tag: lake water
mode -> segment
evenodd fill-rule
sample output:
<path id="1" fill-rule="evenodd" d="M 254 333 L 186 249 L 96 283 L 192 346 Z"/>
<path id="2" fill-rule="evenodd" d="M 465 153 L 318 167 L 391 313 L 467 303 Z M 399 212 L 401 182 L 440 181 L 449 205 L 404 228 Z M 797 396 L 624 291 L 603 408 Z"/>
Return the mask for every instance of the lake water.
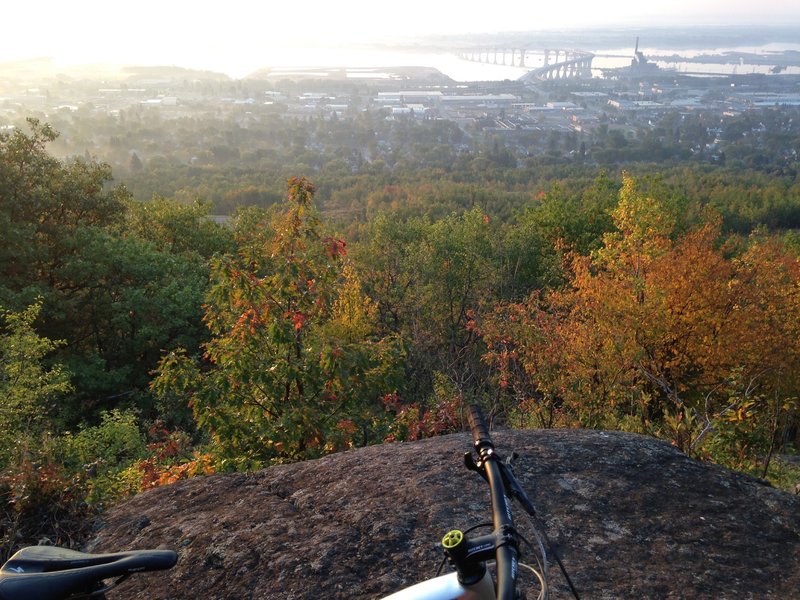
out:
<path id="1" fill-rule="evenodd" d="M 224 52 L 217 52 L 212 55 L 202 56 L 195 54 L 174 58 L 174 64 L 190 68 L 206 69 L 223 72 L 235 78 L 241 78 L 261 68 L 278 68 L 288 75 L 299 69 L 319 68 L 318 76 L 324 76 L 325 68 L 348 67 L 348 78 L 381 77 L 380 68 L 404 66 L 434 67 L 457 82 L 513 80 L 544 64 L 544 54 L 540 52 L 528 52 L 525 58 L 526 69 L 511 65 L 512 59 L 510 54 L 498 56 L 498 62 L 507 64 L 485 64 L 461 59 L 454 52 L 429 50 L 395 50 L 387 48 L 298 48 L 276 47 L 249 53 L 245 56 L 226 56 Z M 765 58 L 786 51 L 800 51 L 800 44 L 785 43 L 721 48 L 702 48 L 640 47 L 646 57 L 663 68 L 685 73 L 727 74 L 770 73 L 776 63 L 752 64 L 741 62 L 734 64 L 720 64 L 716 62 L 668 62 L 658 59 L 675 55 L 687 58 L 735 52 L 756 54 Z M 593 64 L 593 73 L 599 77 L 602 69 L 629 66 L 635 49 L 631 46 L 606 49 L 581 48 L 596 54 Z M 785 67 L 782 72 L 788 74 L 800 74 L 800 64 Z M 551 52 L 550 63 L 555 59 Z"/>
<path id="2" fill-rule="evenodd" d="M 760 46 L 700 49 L 640 48 L 649 61 L 658 65 L 661 69 L 675 71 L 682 74 L 715 75 L 748 74 L 752 73 L 771 74 L 776 66 L 785 64 L 780 54 L 789 51 L 800 52 L 800 44 L 767 44 Z M 463 60 L 448 61 L 440 60 L 441 67 L 436 68 L 458 81 L 517 79 L 528 71 L 544 65 L 544 53 L 526 53 L 525 60 L 526 69 L 510 66 L 513 57 L 519 63 L 519 53 L 514 57 L 508 53 L 491 59 L 507 65 L 493 65 L 479 64 Z M 596 50 L 589 48 L 585 49 L 596 54 L 592 63 L 594 76 L 602 76 L 602 70 L 629 66 L 633 57 L 634 48 L 617 48 Z M 759 56 L 758 63 L 751 62 L 745 57 L 735 61 L 722 62 L 724 55 L 733 53 Z M 780 74 L 800 75 L 800 55 L 794 65 L 781 67 Z M 676 56 L 697 61 L 674 60 Z M 702 57 L 715 57 L 703 61 Z M 553 63 L 552 52 L 549 59 Z"/>

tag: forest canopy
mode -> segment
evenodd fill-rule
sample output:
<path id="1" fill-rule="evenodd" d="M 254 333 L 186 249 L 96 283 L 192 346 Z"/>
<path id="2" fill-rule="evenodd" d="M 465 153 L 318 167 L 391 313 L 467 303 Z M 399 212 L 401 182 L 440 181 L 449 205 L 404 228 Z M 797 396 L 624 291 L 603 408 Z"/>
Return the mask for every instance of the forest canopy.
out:
<path id="1" fill-rule="evenodd" d="M 800 208 L 797 184 L 748 172 L 728 177 L 728 172 L 681 165 L 660 172 L 637 166 L 619 175 L 577 166 L 576 177 L 547 178 L 547 168 L 507 169 L 489 147 L 483 169 L 463 178 L 457 170 L 407 171 L 404 176 L 321 174 L 323 187 L 302 176 L 285 178 L 282 196 L 240 188 L 226 219 L 214 218 L 214 205 L 167 193 L 141 201 L 113 180 L 110 166 L 90 158 L 56 159 L 47 149 L 58 137 L 52 127 L 31 119 L 27 130 L 0 133 L 0 393 L 0 491 L 4 497 L 2 530 L 7 551 L 21 539 L 39 536 L 45 523 L 62 523 L 52 535 L 62 544 L 78 534 L 66 524 L 138 490 L 184 477 L 225 470 L 244 470 L 367 444 L 424 437 L 463 428 L 463 406 L 478 401 L 497 422 L 516 427 L 597 427 L 639 432 L 669 440 L 686 453 L 787 484 L 791 475 L 776 455 L 797 450 L 800 289 L 796 221 Z M 449 145 L 457 132 L 441 127 L 432 143 Z"/>

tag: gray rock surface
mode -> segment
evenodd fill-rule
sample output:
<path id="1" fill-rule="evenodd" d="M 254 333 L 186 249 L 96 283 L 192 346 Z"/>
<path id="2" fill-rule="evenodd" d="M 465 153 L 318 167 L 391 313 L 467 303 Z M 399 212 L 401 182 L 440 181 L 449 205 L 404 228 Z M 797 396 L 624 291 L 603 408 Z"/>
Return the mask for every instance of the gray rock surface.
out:
<path id="1" fill-rule="evenodd" d="M 368 447 L 302 463 L 277 466 L 252 474 L 217 475 L 185 481 L 143 493 L 105 514 L 89 551 L 113 551 L 131 548 L 168 547 L 179 551 L 179 563 L 171 572 L 137 575 L 108 595 L 115 599 L 248 599 L 377 598 L 434 574 L 442 557 L 437 543 L 450 528 L 465 528 L 489 520 L 488 489 L 479 476 L 463 468 L 462 454 L 470 449 L 471 437 L 465 433 L 421 441 Z M 501 454 L 520 453 L 514 470 L 530 496 L 583 599 L 649 598 L 654 599 L 703 598 L 725 599 L 800 598 L 800 498 L 774 489 L 752 478 L 688 458 L 664 442 L 629 434 L 579 430 L 495 431 L 495 442 Z M 557 568 L 551 568 L 552 598 L 571 598 Z"/>

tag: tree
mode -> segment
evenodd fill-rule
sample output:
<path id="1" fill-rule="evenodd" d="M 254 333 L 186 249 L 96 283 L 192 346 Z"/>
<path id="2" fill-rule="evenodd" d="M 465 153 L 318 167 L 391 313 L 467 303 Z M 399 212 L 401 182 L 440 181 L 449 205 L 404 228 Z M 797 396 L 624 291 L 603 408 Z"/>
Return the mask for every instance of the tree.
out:
<path id="1" fill-rule="evenodd" d="M 228 232 L 207 219 L 203 207 L 179 207 L 157 200 L 146 208 L 133 205 L 124 188 L 108 188 L 111 175 L 108 165 L 78 160 L 65 163 L 48 155 L 46 145 L 57 138 L 53 128 L 30 119 L 30 133 L 0 134 L 0 230 L 10 245 L 0 248 L 0 303 L 18 311 L 38 297 L 42 309 L 35 328 L 42 337 L 66 341 L 55 350 L 57 360 L 69 366 L 75 388 L 72 397 L 58 407 L 59 417 L 72 426 L 94 415 L 93 408 L 113 409 L 119 402 L 147 401 L 136 395 L 145 389 L 162 350 L 179 344 L 196 346 L 203 333 L 200 306 L 208 275 L 205 257 L 231 246 Z"/>
<path id="2" fill-rule="evenodd" d="M 377 304 L 381 325 L 389 331 L 400 334 L 407 342 L 408 400 L 421 401 L 430 396 L 438 373 L 449 380 L 463 399 L 484 393 L 486 368 L 480 363 L 481 342 L 466 326 L 472 314 L 492 304 L 500 278 L 496 246 L 501 230 L 499 222 L 491 220 L 479 207 L 462 214 L 453 213 L 435 222 L 419 218 L 404 220 L 397 216 L 379 216 L 370 225 L 365 240 L 355 248 L 359 274 Z"/>
<path id="3" fill-rule="evenodd" d="M 134 172 L 138 172 L 143 170 L 144 166 L 141 160 L 136 152 L 132 152 L 130 156 L 128 163 L 128 167 L 129 171 Z"/>
<path id="4" fill-rule="evenodd" d="M 198 425 L 211 434 L 216 452 L 226 466 L 242 468 L 270 461 L 310 457 L 368 440 L 372 421 L 381 417 L 381 397 L 396 390 L 400 349 L 395 337 L 378 337 L 373 303 L 365 297 L 353 270 L 346 268 L 346 243 L 337 237 L 321 235 L 318 219 L 312 205 L 314 187 L 305 179 L 289 180 L 287 209 L 270 223 L 253 220 L 254 212 L 247 213 L 249 226 L 239 230 L 238 254 L 215 258 L 205 319 L 213 337 L 206 345 L 202 364 L 176 352 L 165 356 L 153 388 L 162 395 L 187 393 Z"/>
<path id="5" fill-rule="evenodd" d="M 196 202 L 192 204 L 186 204 L 160 197 L 142 202 L 128 201 L 124 228 L 124 232 L 151 242 L 160 250 L 172 254 L 192 254 L 207 259 L 217 253 L 229 252 L 233 250 L 233 237 L 229 228 L 214 221 L 211 217 L 211 204 Z"/>
<path id="6" fill-rule="evenodd" d="M 151 243 L 133 235 L 123 236 L 105 229 L 87 228 L 75 235 L 76 246 L 69 260 L 50 275 L 57 286 L 47 291 L 47 318 L 44 324 L 53 337 L 69 340 L 69 344 L 58 356 L 70 366 L 76 388 L 70 403 L 62 407 L 62 417 L 74 424 L 101 409 L 108 410 L 121 404 L 144 403 L 148 400 L 138 396 L 147 389 L 151 375 L 163 352 L 178 347 L 197 348 L 206 336 L 202 323 L 202 299 L 207 287 L 208 266 L 197 254 L 175 255 L 159 250 Z"/>
<path id="7" fill-rule="evenodd" d="M 74 235 L 83 227 L 104 227 L 120 221 L 126 192 L 123 188 L 105 189 L 112 176 L 108 165 L 77 160 L 66 165 L 47 154 L 46 145 L 58 137 L 52 128 L 29 118 L 30 135 L 18 130 L 11 134 L 0 134 L 0 226 L 16 246 L 7 248 L 10 254 L 0 253 L 0 301 L 18 309 L 28 305 L 50 285 L 50 274 L 70 257 L 76 246 Z"/>
<path id="8" fill-rule="evenodd" d="M 47 366 L 45 361 L 60 344 L 37 335 L 32 326 L 41 311 L 41 304 L 35 304 L 20 312 L 0 311 L 0 396 L 3 400 L 0 406 L 0 469 L 19 461 L 23 452 L 38 454 L 38 446 L 43 435 L 53 428 L 51 421 L 56 401 L 71 390 L 68 372 L 60 365 Z"/>
<path id="9" fill-rule="evenodd" d="M 750 460 L 769 451 L 777 432 L 797 416 L 791 400 L 799 384 L 800 348 L 797 328 L 800 321 L 800 264 L 777 240 L 753 238 L 744 252 L 720 246 L 720 222 L 714 218 L 675 238 L 676 219 L 665 204 L 640 192 L 632 178 L 626 176 L 614 214 L 615 231 L 605 236 L 602 248 L 589 256 L 572 256 L 569 287 L 529 298 L 525 303 L 500 306 L 492 317 L 477 325 L 490 348 L 484 359 L 497 368 L 501 386 L 511 396 L 536 410 L 541 422 L 578 423 L 589 426 L 620 427 L 666 436 L 684 450 L 704 454 L 704 446 L 733 414 L 743 415 L 751 426 L 741 429 L 742 453 Z"/>

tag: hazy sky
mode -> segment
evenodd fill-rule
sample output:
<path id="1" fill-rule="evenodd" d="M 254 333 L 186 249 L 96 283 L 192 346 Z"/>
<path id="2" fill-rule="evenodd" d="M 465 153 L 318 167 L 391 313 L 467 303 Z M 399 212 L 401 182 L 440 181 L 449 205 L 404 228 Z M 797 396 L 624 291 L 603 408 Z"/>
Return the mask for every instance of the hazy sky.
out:
<path id="1" fill-rule="evenodd" d="M 526 0 L 399 0 L 392 2 L 377 0 L 297 0 L 279 3 L 275 0 L 228 0 L 213 3 L 202 0 L 76 0 L 56 2 L 49 0 L 20 0 L 4 3 L 0 11 L 0 62 L 31 57 L 53 56 L 63 63 L 96 63 L 137 62 L 197 66 L 201 63 L 224 63 L 223 58 L 290 44 L 300 46 L 317 42 L 345 44 L 350 42 L 379 40 L 397 36 L 531 30 L 535 29 L 610 25 L 703 23 L 722 24 L 798 24 L 798 40 L 800 36 L 800 0 L 572 0 L 565 2 Z"/>

